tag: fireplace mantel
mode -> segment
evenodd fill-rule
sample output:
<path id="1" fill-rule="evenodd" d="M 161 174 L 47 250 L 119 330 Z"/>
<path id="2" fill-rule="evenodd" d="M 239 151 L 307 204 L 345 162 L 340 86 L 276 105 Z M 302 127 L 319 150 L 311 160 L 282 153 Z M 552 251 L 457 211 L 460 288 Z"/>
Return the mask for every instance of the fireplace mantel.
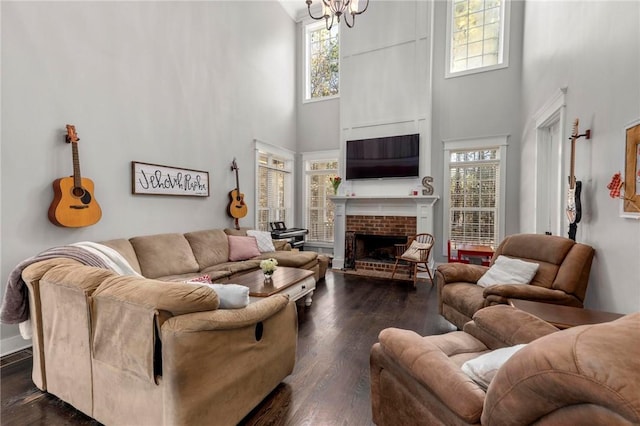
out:
<path id="1" fill-rule="evenodd" d="M 433 216 L 433 210 L 435 203 L 439 200 L 439 196 L 403 196 L 393 195 L 387 196 L 366 195 L 362 196 L 334 196 L 329 198 L 335 203 L 334 224 L 334 250 L 333 267 L 339 269 L 344 267 L 346 215 L 398 216 L 406 216 L 417 217 L 417 228 L 416 233 L 434 233 Z"/>

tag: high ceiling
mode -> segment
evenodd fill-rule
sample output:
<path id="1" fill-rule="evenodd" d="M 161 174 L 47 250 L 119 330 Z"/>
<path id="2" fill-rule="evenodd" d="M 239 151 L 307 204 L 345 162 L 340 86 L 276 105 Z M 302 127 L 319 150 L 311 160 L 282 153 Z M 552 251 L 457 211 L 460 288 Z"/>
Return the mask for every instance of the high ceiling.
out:
<path id="1" fill-rule="evenodd" d="M 291 16 L 294 21 L 298 21 L 299 19 L 298 17 L 302 15 L 307 8 L 305 0 L 278 0 L 287 13 Z M 318 0 L 315 0 L 315 3 L 318 3 Z"/>

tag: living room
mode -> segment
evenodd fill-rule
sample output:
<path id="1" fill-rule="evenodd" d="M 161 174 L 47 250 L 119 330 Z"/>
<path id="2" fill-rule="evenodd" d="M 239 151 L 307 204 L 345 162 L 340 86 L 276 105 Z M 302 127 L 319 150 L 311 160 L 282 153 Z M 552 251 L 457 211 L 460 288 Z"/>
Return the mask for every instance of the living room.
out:
<path id="1" fill-rule="evenodd" d="M 302 181 L 302 157 L 332 151 L 343 157 L 345 140 L 412 133 L 421 134 L 420 176 L 431 176 L 437 201 L 433 209 L 434 261 L 441 264 L 447 261 L 444 202 L 445 144 L 500 136 L 506 138 L 505 206 L 501 234 L 539 233 L 538 128 L 543 116 L 559 104 L 564 118 L 562 140 L 570 138 L 572 120 L 580 118 L 580 129 L 591 129 L 591 138 L 579 140 L 575 154 L 576 175 L 582 182 L 583 214 L 575 239 L 596 248 L 585 307 L 626 314 L 640 310 L 640 221 L 621 213 L 621 200 L 611 198 L 607 186 L 615 172 L 625 172 L 625 127 L 640 118 L 640 54 L 639 3 L 626 1 L 553 2 L 539 1 L 510 1 L 508 66 L 496 70 L 446 78 L 446 1 L 373 1 L 351 29 L 340 23 L 341 65 L 340 97 L 305 103 L 302 54 L 304 22 L 296 22 L 277 1 L 215 2 L 2 2 L 2 222 L 1 271 L 5 278 L 19 262 L 50 247 L 86 240 L 101 241 L 128 236 L 231 227 L 233 222 L 226 214 L 229 191 L 237 185 L 229 164 L 237 158 L 240 185 L 250 208 L 239 223 L 254 228 L 258 222 L 256 200 L 256 148 L 263 147 L 295 158 L 294 182 Z M 51 181 L 71 173 L 69 146 L 64 143 L 65 123 L 77 125 L 83 174 L 95 181 L 95 195 L 104 210 L 101 220 L 93 226 L 74 229 L 53 226 L 46 215 L 52 196 Z M 131 161 L 208 171 L 211 190 L 208 197 L 156 197 L 131 194 Z M 420 179 L 342 183 L 356 196 L 405 196 L 420 185 Z M 30 346 L 19 335 L 17 326 L 2 325 L 2 355 Z M 290 228 L 304 225 L 303 186 L 295 183 Z M 563 148 L 563 200 L 569 161 L 569 142 Z M 555 235 L 566 235 L 567 225 L 563 217 Z"/>

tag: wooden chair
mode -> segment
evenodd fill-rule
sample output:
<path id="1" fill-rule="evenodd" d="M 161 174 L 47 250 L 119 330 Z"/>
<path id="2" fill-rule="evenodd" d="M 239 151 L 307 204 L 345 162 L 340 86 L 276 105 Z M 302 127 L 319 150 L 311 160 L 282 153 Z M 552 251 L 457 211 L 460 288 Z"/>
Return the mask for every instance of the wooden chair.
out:
<path id="1" fill-rule="evenodd" d="M 403 261 L 408 263 L 410 267 L 410 278 L 412 274 L 414 287 L 416 287 L 418 272 L 427 272 L 431 281 L 432 286 L 434 282 L 428 263 L 431 249 L 433 247 L 435 239 L 431 234 L 424 233 L 422 234 L 418 234 L 412 237 L 408 237 L 407 244 L 395 244 L 395 257 L 396 261 L 393 269 L 391 278 L 393 279 L 399 262 Z M 407 253 L 407 251 L 411 246 L 414 241 L 424 246 L 419 248 L 418 248 L 415 253 Z"/>

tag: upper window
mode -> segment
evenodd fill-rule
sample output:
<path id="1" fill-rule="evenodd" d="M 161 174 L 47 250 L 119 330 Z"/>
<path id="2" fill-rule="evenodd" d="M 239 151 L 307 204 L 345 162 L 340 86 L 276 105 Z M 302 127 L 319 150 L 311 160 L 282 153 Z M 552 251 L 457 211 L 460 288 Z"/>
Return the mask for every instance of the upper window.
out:
<path id="1" fill-rule="evenodd" d="M 459 244 L 477 244 L 495 246 L 500 242 L 504 226 L 503 222 L 505 182 L 504 173 L 506 150 L 506 138 L 492 138 L 470 142 L 462 141 L 445 143 L 445 182 L 448 192 L 445 196 L 445 210 L 448 214 L 445 239 Z"/>
<path id="2" fill-rule="evenodd" d="M 447 32 L 447 65 L 446 77 L 451 77 L 501 68 L 508 67 L 508 40 L 509 0 L 451 0 L 447 2 L 448 7 Z"/>
<path id="3" fill-rule="evenodd" d="M 293 215 L 292 208 L 293 188 L 291 174 L 293 162 L 293 157 L 285 152 L 275 152 L 265 144 L 259 144 L 256 151 L 257 168 L 256 185 L 256 204 L 257 208 L 256 221 L 256 229 L 270 232 L 269 222 L 283 221 L 287 227 L 293 227 Z"/>
<path id="4" fill-rule="evenodd" d="M 330 179 L 332 177 L 337 176 L 338 168 L 338 152 L 330 152 L 326 158 L 319 158 L 315 153 L 303 154 L 303 159 L 305 167 L 305 193 L 304 202 L 305 220 L 304 225 L 309 231 L 307 238 L 307 242 L 333 242 L 334 238 L 334 204 L 328 197 L 335 194 Z"/>
<path id="5" fill-rule="evenodd" d="M 339 25 L 334 25 L 331 30 L 327 30 L 324 22 L 320 22 L 311 24 L 305 26 L 305 101 L 324 99 L 337 96 L 339 93 Z"/>

